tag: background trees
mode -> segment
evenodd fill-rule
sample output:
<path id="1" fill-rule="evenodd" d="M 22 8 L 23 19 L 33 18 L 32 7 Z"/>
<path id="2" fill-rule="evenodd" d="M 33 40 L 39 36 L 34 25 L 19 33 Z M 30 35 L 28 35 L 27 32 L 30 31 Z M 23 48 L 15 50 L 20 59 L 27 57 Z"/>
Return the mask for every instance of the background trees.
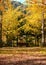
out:
<path id="1" fill-rule="evenodd" d="M 7 4 L 5 6 L 4 10 L 5 8 L 4 12 L 5 11 L 3 15 L 2 26 L 1 30 L 3 31 L 1 32 L 2 34 L 3 43 L 4 42 L 6 43 L 2 45 L 5 46 L 5 45 L 8 46 L 14 46 L 14 44 L 19 43 L 18 41 L 22 42 L 21 43 L 21 45 L 24 45 L 22 43 L 26 43 L 27 46 L 35 46 L 33 45 L 38 46 L 43 44 L 41 44 L 41 40 L 42 38 L 43 40 L 42 35 L 45 35 L 44 40 L 45 43 L 46 32 L 46 6 L 41 6 L 41 2 L 39 5 L 38 3 L 40 2 L 35 2 L 34 4 L 34 1 L 28 2 L 27 0 L 27 4 L 20 4 L 19 6 L 15 7 L 13 7 L 13 3 L 12 5 L 9 1 L 7 3 L 7 0 L 6 1 L 6 3 L 5 2 L 5 1 L 1 4 Z M 43 30 L 42 29 L 41 25 L 42 26 L 43 23 L 44 25 Z M 44 7 L 44 12 L 45 12 L 43 15 L 42 13 Z M 44 34 L 40 33 L 42 32 L 40 31 L 44 31 Z M 41 22 L 44 21 L 44 23 Z M 44 19 L 43 17 L 44 15 Z M 18 44 L 17 45 L 18 47 Z"/>
<path id="2" fill-rule="evenodd" d="M 2 20 L 3 14 L 8 8 L 11 9 L 12 8 L 11 5 L 10 0 L 0 0 L 0 47 L 2 47 Z"/>
<path id="3" fill-rule="evenodd" d="M 39 10 L 37 10 L 37 11 L 32 8 L 33 9 L 32 12 L 33 10 L 36 14 L 37 12 L 38 14 L 34 17 L 37 17 L 34 19 L 38 18 L 37 15 L 40 14 L 41 14 L 41 18 L 40 16 L 41 20 L 42 27 L 41 25 L 42 29 L 41 27 L 42 31 L 41 29 L 42 37 L 42 44 L 40 45 L 44 45 L 45 44 L 44 33 L 44 15 L 46 15 L 45 11 L 46 5 L 46 1 L 44 0 L 34 0 L 30 1 L 26 0 L 29 7 L 30 6 L 31 6 L 32 3 L 33 7 L 34 5 L 36 10 L 38 7 Z M 39 14 L 38 12 L 40 12 Z M 41 9 L 39 9 L 39 8 L 40 8 Z M 34 14 L 33 12 L 32 13 Z"/>

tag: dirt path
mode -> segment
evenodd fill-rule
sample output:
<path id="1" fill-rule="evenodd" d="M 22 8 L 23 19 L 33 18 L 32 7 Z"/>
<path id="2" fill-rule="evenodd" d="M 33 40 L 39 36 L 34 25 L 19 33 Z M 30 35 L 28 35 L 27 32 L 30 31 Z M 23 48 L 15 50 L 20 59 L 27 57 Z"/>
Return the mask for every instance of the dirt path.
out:
<path id="1" fill-rule="evenodd" d="M 0 65 L 46 65 L 46 55 L 42 55 L 38 54 L 34 55 L 20 54 L 12 55 L 14 54 L 0 54 Z"/>

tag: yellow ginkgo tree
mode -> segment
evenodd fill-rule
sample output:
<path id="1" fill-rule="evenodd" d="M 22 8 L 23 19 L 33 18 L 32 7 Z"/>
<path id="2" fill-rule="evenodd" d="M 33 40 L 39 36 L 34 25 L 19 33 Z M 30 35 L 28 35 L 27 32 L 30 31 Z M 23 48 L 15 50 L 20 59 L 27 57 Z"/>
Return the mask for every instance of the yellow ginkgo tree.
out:
<path id="1" fill-rule="evenodd" d="M 9 9 L 13 8 L 11 6 L 10 0 L 0 0 L 0 47 L 2 47 L 2 20 L 4 12 L 9 8 Z"/>
<path id="2" fill-rule="evenodd" d="M 6 37 L 7 43 L 7 44 L 11 45 L 10 44 L 12 45 L 12 41 L 13 37 L 15 37 L 20 34 L 19 30 L 21 29 L 22 25 L 21 24 L 23 21 L 23 19 L 25 15 L 20 11 L 17 10 L 19 10 L 21 6 L 16 7 L 18 8 L 12 10 L 8 9 L 9 10 L 5 12 L 3 16 L 2 27 L 2 31 L 4 36 Z M 10 39 L 11 41 L 9 44 Z M 6 16 L 6 14 L 7 14 L 7 15 Z"/>
<path id="3" fill-rule="evenodd" d="M 35 23 L 38 21 L 36 20 L 41 20 L 41 27 L 42 31 L 41 29 L 42 37 L 42 44 L 40 45 L 44 45 L 45 41 L 44 43 L 44 17 L 45 19 L 44 15 L 46 15 L 45 11 L 46 7 L 46 0 L 26 0 L 28 5 L 29 8 L 30 6 L 30 8 L 32 12 L 31 11 L 32 15 L 32 20 L 31 18 L 33 24 L 33 20 L 34 22 Z M 32 8 L 32 6 L 33 6 L 33 7 Z M 37 24 L 38 26 L 38 23 Z M 34 24 L 34 25 L 35 25 L 35 24 Z"/>

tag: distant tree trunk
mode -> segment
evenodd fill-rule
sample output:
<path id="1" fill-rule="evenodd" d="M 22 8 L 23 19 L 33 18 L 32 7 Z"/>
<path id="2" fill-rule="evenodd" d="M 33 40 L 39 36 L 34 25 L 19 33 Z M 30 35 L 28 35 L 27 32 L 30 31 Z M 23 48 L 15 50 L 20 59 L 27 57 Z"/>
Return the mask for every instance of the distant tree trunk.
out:
<path id="1" fill-rule="evenodd" d="M 35 35 L 35 47 L 37 43 L 37 37 Z"/>
<path id="2" fill-rule="evenodd" d="M 2 47 L 2 11 L 0 11 L 0 47 Z"/>
<path id="3" fill-rule="evenodd" d="M 17 48 L 18 46 L 18 34 L 17 36 Z"/>
<path id="4" fill-rule="evenodd" d="M 12 39 L 8 37 L 10 36 L 6 35 L 6 40 L 7 38 L 6 43 L 7 43 L 6 46 L 12 47 Z"/>
<path id="5" fill-rule="evenodd" d="M 28 43 L 27 40 L 28 36 L 26 34 L 26 47 L 28 47 Z"/>
<path id="6" fill-rule="evenodd" d="M 39 40 L 37 35 L 37 39 L 36 46 L 40 45 L 39 44 Z"/>
<path id="7" fill-rule="evenodd" d="M 46 32 L 44 30 L 44 41 L 46 47 Z"/>
<path id="8" fill-rule="evenodd" d="M 7 42 L 6 46 L 8 46 L 8 35 L 6 35 L 6 44 Z"/>
<path id="9" fill-rule="evenodd" d="M 45 41 L 44 38 L 44 9 L 42 12 L 42 44 L 41 45 L 43 46 Z"/>

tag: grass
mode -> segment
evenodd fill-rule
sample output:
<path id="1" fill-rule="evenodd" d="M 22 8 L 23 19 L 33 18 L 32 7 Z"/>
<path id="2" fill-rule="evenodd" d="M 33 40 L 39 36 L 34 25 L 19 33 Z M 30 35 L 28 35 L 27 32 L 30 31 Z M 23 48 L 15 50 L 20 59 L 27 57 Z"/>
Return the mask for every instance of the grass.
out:
<path id="1" fill-rule="evenodd" d="M 20 47 L 13 47 L 15 48 L 11 47 L 7 47 L 3 48 L 0 48 L 0 54 L 46 54 L 46 48 L 40 47 L 24 47 L 18 48 Z"/>

